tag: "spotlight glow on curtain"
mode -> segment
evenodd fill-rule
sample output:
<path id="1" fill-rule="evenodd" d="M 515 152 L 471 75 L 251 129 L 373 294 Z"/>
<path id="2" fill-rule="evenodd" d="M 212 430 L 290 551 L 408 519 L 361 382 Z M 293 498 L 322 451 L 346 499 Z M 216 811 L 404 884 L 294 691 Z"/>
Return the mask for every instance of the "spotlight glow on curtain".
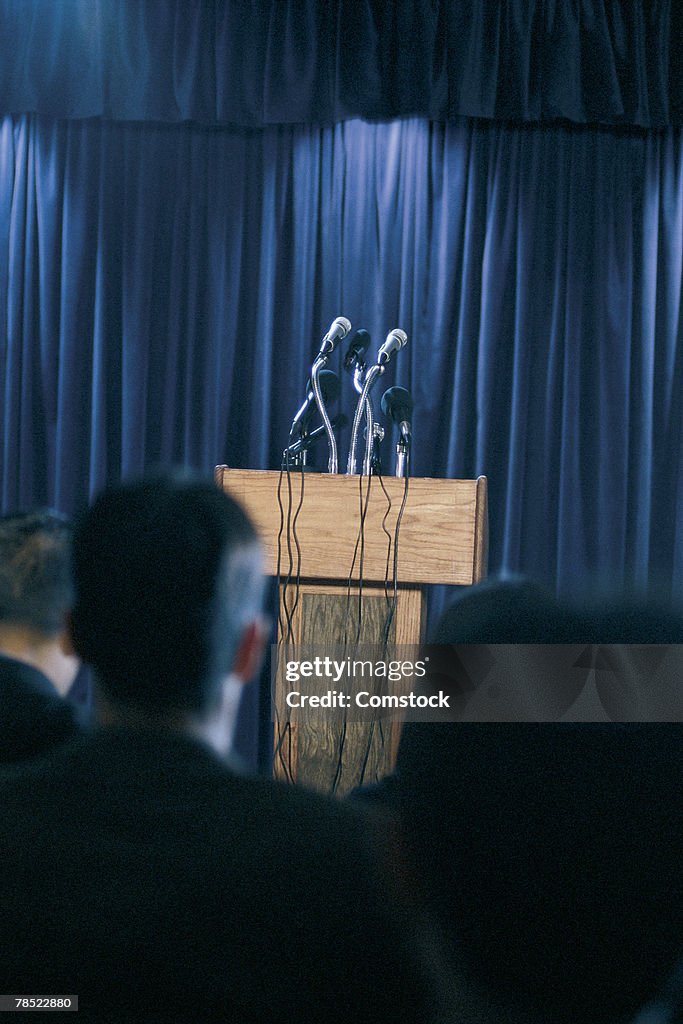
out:
<path id="1" fill-rule="evenodd" d="M 683 220 L 683 162 L 680 130 L 653 134 L 460 122 L 443 126 L 416 119 L 379 125 L 350 121 L 331 127 L 275 127 L 255 132 L 197 127 L 54 121 L 28 116 L 0 122 L 0 385 L 3 394 L 1 491 L 3 508 L 46 502 L 70 511 L 102 485 L 155 463 L 182 462 L 209 471 L 217 461 L 245 467 L 274 467 L 322 332 L 339 313 L 371 331 L 376 344 L 396 325 L 411 338 L 387 382 L 411 387 L 415 398 L 415 474 L 490 478 L 491 567 L 529 572 L 567 590 L 595 574 L 618 580 L 654 576 L 680 587 L 683 562 L 681 291 Z M 346 380 L 341 400 L 351 410 L 352 389 Z"/>

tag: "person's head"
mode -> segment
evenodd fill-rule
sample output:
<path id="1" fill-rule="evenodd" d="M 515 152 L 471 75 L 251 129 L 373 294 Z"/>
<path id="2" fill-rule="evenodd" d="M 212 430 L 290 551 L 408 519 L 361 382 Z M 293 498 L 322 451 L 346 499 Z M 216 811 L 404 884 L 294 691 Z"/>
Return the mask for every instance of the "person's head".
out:
<path id="1" fill-rule="evenodd" d="M 499 578 L 493 577 L 472 587 L 464 588 L 444 613 L 434 629 L 431 640 L 432 644 L 544 644 L 577 642 L 577 623 L 569 610 L 559 605 L 553 595 L 541 585 L 523 577 Z"/>
<path id="2" fill-rule="evenodd" d="M 563 605 L 543 586 L 522 577 L 510 578 L 493 578 L 463 590 L 447 609 L 435 627 L 427 651 L 430 659 L 424 688 L 449 694 L 450 703 L 446 721 L 535 721 L 554 720 L 567 712 L 582 691 L 585 677 L 572 666 L 579 653 L 571 646 L 578 642 L 582 627 L 573 610 Z"/>
<path id="3" fill-rule="evenodd" d="M 586 596 L 582 603 L 565 604 L 539 585 L 524 579 L 492 579 L 463 591 L 444 614 L 433 632 L 428 681 L 432 690 L 440 688 L 451 692 L 456 717 L 467 715 L 477 721 L 680 721 L 683 709 L 679 683 L 680 669 L 679 645 L 683 642 L 683 616 L 668 602 L 625 594 Z M 657 649 L 643 650 L 643 645 L 658 645 Z"/>
<path id="4" fill-rule="evenodd" d="M 72 616 L 72 633 L 75 649 L 96 671 L 100 691 L 109 710 L 162 722 L 213 721 L 234 715 L 234 685 L 228 702 L 229 681 L 247 681 L 256 669 L 262 645 L 261 603 L 263 586 L 260 551 L 256 532 L 241 507 L 210 483 L 179 473 L 153 476 L 107 489 L 77 523 L 74 541 L 74 577 L 76 596 Z"/>
<path id="5" fill-rule="evenodd" d="M 66 631 L 67 615 L 72 601 L 71 554 L 72 530 L 65 517 L 51 511 L 37 511 L 12 514 L 0 518 L 0 650 L 42 670 L 62 695 L 69 689 L 78 669 L 78 661 L 71 648 Z"/>

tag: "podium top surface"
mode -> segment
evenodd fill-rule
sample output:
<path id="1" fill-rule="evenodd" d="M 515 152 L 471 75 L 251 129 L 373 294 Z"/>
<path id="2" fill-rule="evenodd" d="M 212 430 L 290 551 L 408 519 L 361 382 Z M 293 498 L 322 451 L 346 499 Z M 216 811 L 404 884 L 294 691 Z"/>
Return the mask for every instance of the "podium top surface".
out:
<path id="1" fill-rule="evenodd" d="M 296 575 L 297 557 L 294 529 L 301 553 L 300 576 L 307 579 L 345 580 L 349 578 L 358 541 L 353 578 L 359 578 L 361 514 L 364 510 L 362 579 L 369 582 L 393 579 L 393 547 L 396 524 L 404 495 L 405 481 L 394 477 L 382 478 L 388 499 L 377 477 L 291 472 L 291 501 L 287 475 L 278 471 L 240 470 L 218 465 L 215 472 L 217 485 L 241 503 L 257 527 L 265 548 L 267 574 L 278 575 L 278 536 L 280 540 L 280 575 L 288 574 L 290 546 Z M 472 584 L 485 575 L 487 518 L 485 477 L 474 480 L 409 478 L 407 498 L 399 532 L 398 555 L 398 581 L 405 584 Z"/>

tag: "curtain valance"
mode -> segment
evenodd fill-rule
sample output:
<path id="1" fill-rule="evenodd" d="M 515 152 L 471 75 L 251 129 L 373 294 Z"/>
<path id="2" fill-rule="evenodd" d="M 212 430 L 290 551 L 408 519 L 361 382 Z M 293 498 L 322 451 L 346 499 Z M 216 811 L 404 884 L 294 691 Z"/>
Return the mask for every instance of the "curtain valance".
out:
<path id="1" fill-rule="evenodd" d="M 64 119 L 98 117 L 121 120 L 229 124 L 255 128 L 275 124 L 325 124 L 350 118 L 387 119 L 416 114 L 442 122 L 461 116 L 532 121 L 562 119 L 578 122 L 656 127 L 683 122 L 683 5 L 665 0 L 375 0 L 0 0 L 0 114 L 40 113 Z"/>

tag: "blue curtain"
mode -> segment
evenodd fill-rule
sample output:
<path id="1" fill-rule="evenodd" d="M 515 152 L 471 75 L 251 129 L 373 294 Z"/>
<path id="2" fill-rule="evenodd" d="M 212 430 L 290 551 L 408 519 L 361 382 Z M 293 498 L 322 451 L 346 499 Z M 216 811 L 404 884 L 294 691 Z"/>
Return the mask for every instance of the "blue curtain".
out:
<path id="1" fill-rule="evenodd" d="M 563 118 L 581 123 L 624 124 L 657 127 L 683 123 L 683 4 L 667 0 L 376 0 L 0 0 L 0 113 L 36 112 L 59 118 L 103 117 L 123 120 L 219 123 L 254 127 L 282 123 L 328 123 L 354 117 L 389 119 L 414 114 L 445 121 L 461 116 L 531 120 Z"/>
<path id="2" fill-rule="evenodd" d="M 683 225 L 683 160 L 678 129 L 652 134 L 563 127 L 519 127 L 463 121 L 443 126 L 416 119 L 380 125 L 351 121 L 331 127 L 277 127 L 258 131 L 48 120 L 26 115 L 0 124 L 0 280 L 1 494 L 3 508 L 49 503 L 70 512 L 102 485 L 157 463 L 181 462 L 209 472 L 216 463 L 255 468 L 275 467 L 321 335 L 334 317 L 342 313 L 380 342 L 391 327 L 402 326 L 411 339 L 385 381 L 409 386 L 415 397 L 415 475 L 490 478 L 491 568 L 524 571 L 569 591 L 596 577 L 619 581 L 656 579 L 680 592 L 683 566 L 681 276 Z M 352 388 L 345 379 L 341 407 L 353 410 Z"/>
<path id="3" fill-rule="evenodd" d="M 385 382 L 408 385 L 415 397 L 415 474 L 490 478 L 491 569 L 527 572 L 569 594 L 600 578 L 613 584 L 657 582 L 683 600 L 683 529 L 681 300 L 683 217 L 683 5 L 666 0 L 479 0 L 475 3 L 329 0 L 0 0 L 0 506 L 4 510 L 44 503 L 72 512 L 103 485 L 155 464 L 182 463 L 209 473 L 217 462 L 252 468 L 275 467 L 322 332 L 341 313 L 381 341 L 391 326 L 403 327 L 411 338 Z M 252 703 L 243 722 L 242 749 L 254 749 L 258 715 Z M 355 396 L 345 378 L 340 405 L 350 412 Z"/>

